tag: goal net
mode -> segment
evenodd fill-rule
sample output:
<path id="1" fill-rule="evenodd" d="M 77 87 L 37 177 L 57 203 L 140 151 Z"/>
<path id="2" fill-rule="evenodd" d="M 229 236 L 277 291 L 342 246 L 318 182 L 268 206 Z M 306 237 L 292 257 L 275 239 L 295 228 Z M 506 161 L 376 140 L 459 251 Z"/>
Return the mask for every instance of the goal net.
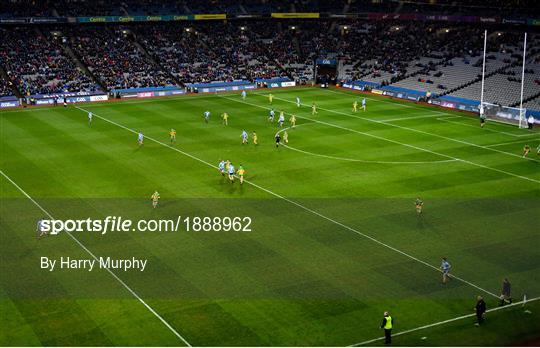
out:
<path id="1" fill-rule="evenodd" d="M 480 114 L 484 114 L 487 120 L 491 120 L 505 123 L 517 125 L 521 128 L 527 128 L 526 115 L 526 108 L 520 108 L 504 106 L 483 102 L 480 107 Z"/>

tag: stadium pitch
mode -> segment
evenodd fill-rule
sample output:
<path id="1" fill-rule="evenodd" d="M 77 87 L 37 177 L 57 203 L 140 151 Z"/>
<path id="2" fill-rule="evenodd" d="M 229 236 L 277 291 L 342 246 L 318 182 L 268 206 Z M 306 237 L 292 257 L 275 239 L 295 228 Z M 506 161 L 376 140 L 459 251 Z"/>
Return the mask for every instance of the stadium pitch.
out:
<path id="1" fill-rule="evenodd" d="M 539 337 L 540 256 L 539 247 L 540 175 L 539 132 L 491 122 L 483 129 L 476 118 L 456 112 L 337 89 L 303 88 L 271 91 L 274 98 L 270 105 L 269 90 L 249 92 L 244 101 L 239 94 L 213 94 L 48 108 L 0 111 L 1 201 L 0 345 L 151 345 L 236 346 L 301 345 L 334 346 L 383 344 L 379 326 L 383 311 L 390 311 L 395 319 L 394 345 L 513 345 Z M 101 233 L 82 230 L 38 237 L 35 224 L 40 220 L 105 220 L 108 216 L 118 226 L 123 221 L 167 221 L 172 230 L 146 231 L 137 228 Z M 221 159 L 246 169 L 244 183 L 221 174 L 217 167 Z M 484 296 L 489 311 L 482 327 L 474 327 L 473 309 L 477 295 Z M 511 280 L 514 304 L 497 309 L 503 277 Z M 439 267 L 443 256 L 451 262 L 451 280 L 443 285 Z M 352 111 L 352 103 L 366 97 L 366 110 Z M 158 190 L 160 202 L 154 210 L 150 196 Z M 417 196 L 424 202 L 421 215 L 414 209 Z M 43 258 L 58 261 L 56 268 L 43 266 Z M 286 118 L 282 128 L 276 123 L 281 110 Z M 522 151 L 527 143 L 534 150 L 525 158 Z M 241 131 L 249 133 L 248 144 L 242 144 Z M 169 139 L 171 128 L 177 130 L 176 142 Z M 226 126 L 219 115 L 226 112 L 230 117 Z M 72 266 L 65 259 L 89 261 Z M 146 260 L 144 270 L 136 266 L 136 260 Z M 137 143 L 137 133 L 145 135 L 142 146 Z M 277 114 L 273 122 L 267 120 L 271 109 Z M 294 127 L 288 122 L 292 114 L 298 118 Z M 258 146 L 253 143 L 253 132 L 257 132 Z M 312 114 L 312 102 L 317 105 L 317 114 Z M 118 268 L 111 260 L 125 261 Z M 283 137 L 276 147 L 276 133 Z M 206 123 L 203 112 L 211 111 Z"/>

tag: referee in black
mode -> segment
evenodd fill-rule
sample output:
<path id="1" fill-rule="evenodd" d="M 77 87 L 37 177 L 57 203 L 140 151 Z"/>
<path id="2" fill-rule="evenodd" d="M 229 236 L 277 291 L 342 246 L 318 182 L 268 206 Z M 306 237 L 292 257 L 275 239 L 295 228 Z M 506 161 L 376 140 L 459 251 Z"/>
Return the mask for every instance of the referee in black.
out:
<path id="1" fill-rule="evenodd" d="M 390 316 L 388 311 L 386 311 L 385 310 L 383 319 L 381 323 L 381 328 L 384 329 L 385 337 L 385 344 L 389 345 L 390 343 L 391 345 L 391 333 L 393 325 L 393 318 Z"/>

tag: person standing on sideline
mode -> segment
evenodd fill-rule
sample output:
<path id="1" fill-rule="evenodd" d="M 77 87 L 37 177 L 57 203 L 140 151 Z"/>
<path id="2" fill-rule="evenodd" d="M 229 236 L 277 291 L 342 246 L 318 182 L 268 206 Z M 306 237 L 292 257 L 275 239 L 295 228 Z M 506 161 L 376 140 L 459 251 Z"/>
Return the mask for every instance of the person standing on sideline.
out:
<path id="1" fill-rule="evenodd" d="M 381 323 L 381 328 L 384 329 L 385 339 L 385 344 L 391 344 L 391 333 L 393 325 L 393 318 L 390 316 L 388 311 L 385 311 L 384 314 L 383 319 Z"/>
<path id="2" fill-rule="evenodd" d="M 477 296 L 477 301 L 475 309 L 476 313 L 477 321 L 475 324 L 477 326 L 481 326 L 479 325 L 483 322 L 484 318 L 483 316 L 486 311 L 486 304 L 484 301 L 482 296 Z"/>
<path id="3" fill-rule="evenodd" d="M 441 268 L 442 274 L 442 280 L 443 284 L 446 284 L 450 278 L 449 273 L 451 266 L 446 257 L 443 257 L 442 260 L 440 270 Z"/>
<path id="4" fill-rule="evenodd" d="M 502 289 L 500 299 L 500 306 L 502 306 L 506 304 L 507 303 L 511 304 L 512 303 L 511 292 L 511 285 L 508 279 L 504 278 L 502 286 Z"/>
<path id="5" fill-rule="evenodd" d="M 534 126 L 535 122 L 535 118 L 531 115 L 530 115 L 527 120 L 528 125 L 528 129 L 531 129 L 532 130 Z"/>

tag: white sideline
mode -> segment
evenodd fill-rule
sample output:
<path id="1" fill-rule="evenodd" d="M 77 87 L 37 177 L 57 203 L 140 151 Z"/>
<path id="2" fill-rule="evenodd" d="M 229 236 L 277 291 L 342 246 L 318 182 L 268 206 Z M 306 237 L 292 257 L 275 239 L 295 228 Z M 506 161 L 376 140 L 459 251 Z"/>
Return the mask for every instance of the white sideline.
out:
<path id="1" fill-rule="evenodd" d="M 494 144 L 488 145 L 485 146 L 489 147 L 494 147 L 507 145 L 519 143 L 523 144 L 523 143 L 527 141 L 521 140 L 516 140 L 516 141 L 501 143 Z M 539 141 L 540 143 L 540 139 L 528 139 L 526 140 Z"/>
<path id="2" fill-rule="evenodd" d="M 461 316 L 438 322 L 399 332 L 392 334 L 392 337 L 399 336 L 413 332 L 437 326 L 456 321 L 467 318 L 473 317 L 477 314 L 474 313 L 469 314 Z M 486 311 L 486 313 L 494 312 L 500 310 L 505 309 L 519 305 L 523 305 L 528 302 L 532 302 L 536 301 L 540 299 L 540 297 L 536 297 L 525 301 L 521 301 L 512 303 L 507 305 L 493 308 Z M 355 347 L 369 344 L 383 339 L 386 337 L 379 337 L 374 339 L 373 339 L 354 344 L 348 347 Z"/>
<path id="3" fill-rule="evenodd" d="M 380 241 L 349 226 L 324 215 L 297 202 L 280 195 L 253 182 L 245 179 L 244 182 L 253 186 L 269 194 L 292 204 L 302 209 L 322 218 L 356 234 L 368 239 L 380 245 L 396 252 L 404 256 L 420 263 L 438 272 L 442 272 L 439 268 L 385 243 Z M 206 161 L 170 145 L 148 136 L 144 136 L 148 139 L 156 143 L 173 150 L 210 167 L 218 170 L 218 167 Z M 135 134 L 139 134 L 136 131 L 123 125 L 99 115 L 93 112 L 94 116 L 116 126 Z M 450 276 L 456 279 L 494 297 L 498 297 L 497 295 L 470 282 L 454 275 Z M 84 112 L 88 113 L 89 111 L 76 106 L 74 107 Z"/>
<path id="4" fill-rule="evenodd" d="M 109 273 L 127 290 L 155 316 L 172 332 L 185 344 L 189 347 L 191 347 L 190 343 L 181 335 L 166 321 L 150 306 L 133 290 L 122 280 L 112 271 L 109 268 L 105 267 L 105 270 Z M 55 218 L 46 210 L 26 192 L 15 182 L 6 174 L 0 168 L 0 174 L 5 178 L 12 184 L 25 196 L 45 214 L 51 219 Z M 81 242 L 69 232 L 67 230 L 65 233 L 69 235 L 79 246 L 91 256 L 94 260 L 99 261 L 97 257 Z"/>
<path id="5" fill-rule="evenodd" d="M 431 136 L 436 137 L 466 145 L 485 149 L 507 155 L 535 162 L 539 162 L 538 160 L 527 157 L 524 158 L 520 155 L 498 150 L 484 146 L 448 137 L 408 127 L 400 126 L 396 124 L 384 122 L 368 118 L 357 116 L 334 110 L 318 107 L 317 109 L 326 111 L 346 116 L 347 117 L 355 118 L 374 123 L 381 124 Z M 540 183 L 540 180 L 538 180 L 519 175 L 476 163 L 467 160 L 459 159 L 461 161 L 474 165 L 489 169 L 534 182 Z M 275 99 L 281 100 L 289 103 L 296 104 L 296 102 L 274 96 Z M 265 94 L 254 93 L 256 95 L 265 97 Z M 302 104 L 300 105 L 310 106 L 306 104 Z M 449 157 L 451 156 L 443 155 Z"/>
<path id="6" fill-rule="evenodd" d="M 413 119 L 432 118 L 440 117 L 440 114 L 438 113 L 436 114 L 429 114 L 416 116 L 402 117 L 388 119 L 384 119 L 378 120 L 381 122 L 387 122 L 404 121 Z"/>
<path id="7" fill-rule="evenodd" d="M 383 137 L 377 136 L 370 134 L 335 125 L 312 118 L 300 116 L 297 117 L 305 119 L 327 125 L 340 128 L 361 134 L 396 143 L 405 146 L 411 147 L 416 149 L 434 154 L 451 159 L 494 171 L 525 180 L 530 181 L 537 183 L 540 183 L 540 180 L 538 180 L 502 170 L 484 165 L 478 163 L 448 155 L 430 150 L 388 139 Z M 266 107 L 256 104 L 249 103 L 244 101 L 234 99 L 226 97 L 220 97 L 225 99 L 269 110 L 271 108 Z M 393 126 L 401 128 L 400 126 L 394 125 L 390 123 L 386 123 L 378 121 L 372 121 L 378 123 Z M 319 109 L 337 113 L 341 113 L 336 111 L 320 108 Z M 275 97 L 273 98 L 284 100 L 280 98 Z M 256 95 L 264 96 L 260 94 Z M 371 121 L 373 120 L 367 119 L 365 119 Z M 285 100 L 286 102 L 290 101 Z M 343 115 L 350 116 L 345 114 Z"/>

